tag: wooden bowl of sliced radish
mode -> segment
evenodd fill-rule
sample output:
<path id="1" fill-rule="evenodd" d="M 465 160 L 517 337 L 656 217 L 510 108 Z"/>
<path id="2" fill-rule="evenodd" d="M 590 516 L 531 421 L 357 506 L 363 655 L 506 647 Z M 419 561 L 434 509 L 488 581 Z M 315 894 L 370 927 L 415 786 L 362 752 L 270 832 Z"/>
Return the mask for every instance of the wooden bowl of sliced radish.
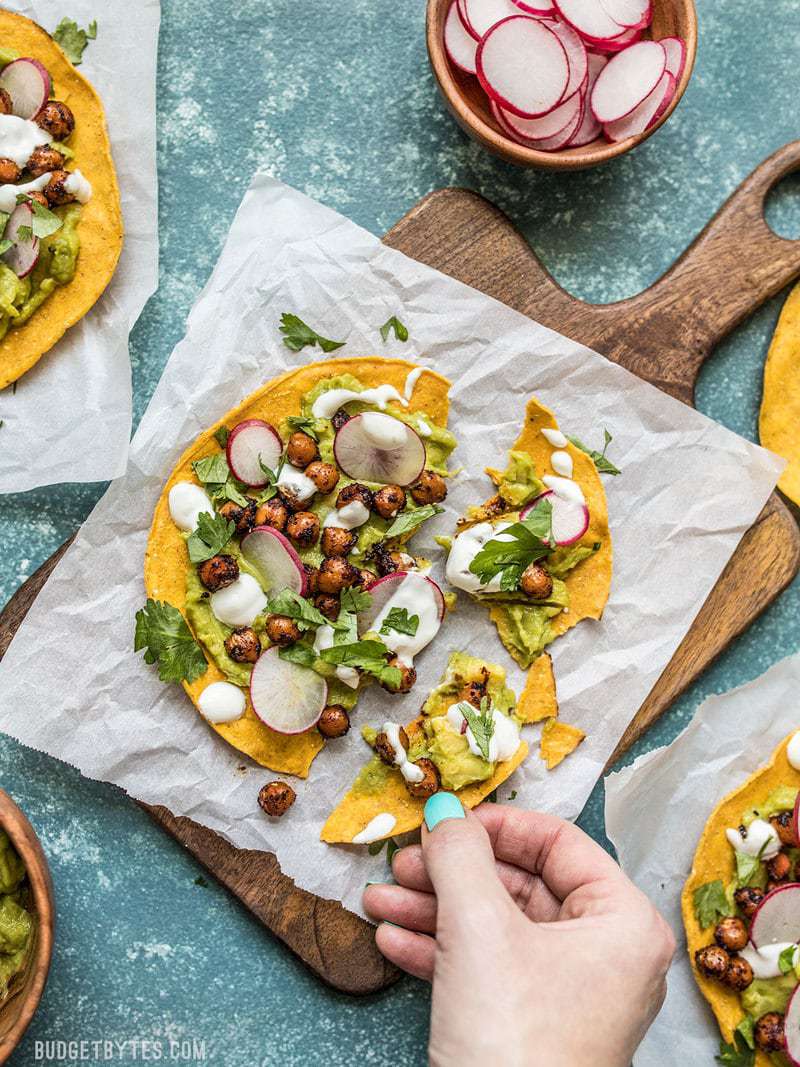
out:
<path id="1" fill-rule="evenodd" d="M 460 125 L 471 137 L 502 158 L 524 166 L 558 170 L 578 170 L 597 165 L 624 154 L 652 135 L 673 113 L 690 79 L 696 54 L 697 24 L 693 0 L 428 0 L 427 41 L 432 67 L 444 99 Z"/>

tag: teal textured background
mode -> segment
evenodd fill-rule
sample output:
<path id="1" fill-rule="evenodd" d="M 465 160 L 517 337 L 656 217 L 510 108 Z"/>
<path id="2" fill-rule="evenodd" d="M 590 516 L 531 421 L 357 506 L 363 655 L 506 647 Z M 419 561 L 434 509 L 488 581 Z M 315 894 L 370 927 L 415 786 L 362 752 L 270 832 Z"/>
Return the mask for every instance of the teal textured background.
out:
<path id="1" fill-rule="evenodd" d="M 158 99 L 161 286 L 132 334 L 135 417 L 141 416 L 193 302 L 211 270 L 252 171 L 260 167 L 381 234 L 430 189 L 456 183 L 480 191 L 510 215 L 563 286 L 580 296 L 600 303 L 632 295 L 664 271 L 747 173 L 776 148 L 797 136 L 796 82 L 799 0 L 744 5 L 738 0 L 699 0 L 700 44 L 696 73 L 672 121 L 643 148 L 600 171 L 556 176 L 517 170 L 484 154 L 458 131 L 436 94 L 424 49 L 424 0 L 341 0 L 335 5 L 312 0 L 163 0 Z M 424 985 L 408 979 L 383 995 L 359 1002 L 327 991 L 216 884 L 197 884 L 199 869 L 118 790 L 81 779 L 74 770 L 0 736 L 0 781 L 28 812 L 50 857 L 57 892 L 59 928 L 53 970 L 41 1008 L 11 1065 L 25 1067 L 36 1061 L 36 1040 L 205 1041 L 206 1061 L 230 1067 L 424 1064 L 429 996 Z M 41 490 L 0 500 L 0 603 L 81 523 L 104 488 L 92 485 Z M 671 710 L 635 751 L 667 742 L 685 725 L 704 696 L 750 680 L 800 644 L 800 586 L 795 583 Z M 766 306 L 718 351 L 701 376 L 697 406 L 747 438 L 755 439 L 763 359 L 781 299 Z M 795 182 L 787 179 L 769 204 L 769 219 L 787 237 L 800 233 Z M 582 826 L 603 840 L 602 787 L 597 788 L 582 817 Z M 135 1062 L 131 1046 L 119 1062 Z M 376 879 L 386 868 L 376 857 Z M 101 34 L 105 5 L 97 9 Z"/>

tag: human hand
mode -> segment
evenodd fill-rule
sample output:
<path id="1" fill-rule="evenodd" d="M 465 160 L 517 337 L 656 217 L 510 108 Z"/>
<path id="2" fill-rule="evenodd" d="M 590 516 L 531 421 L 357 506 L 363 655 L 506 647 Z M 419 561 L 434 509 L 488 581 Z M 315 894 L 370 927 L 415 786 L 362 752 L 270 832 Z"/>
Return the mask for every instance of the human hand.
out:
<path id="1" fill-rule="evenodd" d="M 666 992 L 666 973 L 676 946 L 671 931 L 657 911 L 601 847 L 575 826 L 552 816 L 489 803 L 466 815 L 454 795 L 438 793 L 428 801 L 421 844 L 399 850 L 392 859 L 396 885 L 373 884 L 364 891 L 364 909 L 380 923 L 375 938 L 382 953 L 405 971 L 433 982 L 429 1054 L 432 1067 L 586 1067 L 628 1067 L 634 1051 L 659 1010 Z"/>

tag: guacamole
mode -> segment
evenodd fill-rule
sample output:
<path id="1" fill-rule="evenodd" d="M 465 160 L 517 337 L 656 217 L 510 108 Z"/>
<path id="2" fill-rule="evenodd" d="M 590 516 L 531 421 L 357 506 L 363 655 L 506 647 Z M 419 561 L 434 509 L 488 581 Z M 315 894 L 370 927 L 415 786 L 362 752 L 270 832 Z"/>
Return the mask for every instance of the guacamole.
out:
<path id="1" fill-rule="evenodd" d="M 24 865 L 13 848 L 6 833 L 0 829 L 0 1003 L 7 996 L 13 979 L 23 969 L 33 937 L 33 914 L 28 908 L 29 896 Z"/>

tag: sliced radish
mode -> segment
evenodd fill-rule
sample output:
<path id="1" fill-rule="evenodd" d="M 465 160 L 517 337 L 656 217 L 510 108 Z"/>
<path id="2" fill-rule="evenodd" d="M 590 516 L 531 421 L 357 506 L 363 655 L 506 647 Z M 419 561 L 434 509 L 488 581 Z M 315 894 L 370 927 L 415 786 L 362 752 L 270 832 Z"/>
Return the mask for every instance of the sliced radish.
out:
<path id="1" fill-rule="evenodd" d="M 30 203 L 22 203 L 17 206 L 11 214 L 9 218 L 2 237 L 11 241 L 13 245 L 0 257 L 17 276 L 22 278 L 30 274 L 38 262 L 39 254 L 39 241 L 34 235 L 20 240 L 19 231 L 22 227 L 32 228 L 33 212 Z"/>
<path id="2" fill-rule="evenodd" d="M 235 477 L 246 485 L 255 488 L 266 486 L 269 480 L 261 465 L 275 471 L 282 455 L 283 445 L 280 437 L 275 428 L 261 419 L 248 419 L 238 424 L 230 431 L 226 449 L 228 464 Z"/>
<path id="3" fill-rule="evenodd" d="M 459 14 L 457 0 L 452 0 L 444 26 L 444 42 L 447 53 L 451 61 L 462 70 L 473 75 L 477 73 L 476 64 L 477 40 L 466 30 Z"/>
<path id="4" fill-rule="evenodd" d="M 675 81 L 671 74 L 665 71 L 657 85 L 649 95 L 629 114 L 617 121 L 604 124 L 604 131 L 608 139 L 613 142 L 618 142 L 643 133 L 666 107 L 663 101 L 671 99 L 674 94 Z"/>
<path id="5" fill-rule="evenodd" d="M 800 994 L 800 985 L 798 985 L 792 994 L 787 1005 L 784 1018 L 785 1050 L 793 1067 L 800 1067 Z"/>
<path id="6" fill-rule="evenodd" d="M 302 733 L 314 727 L 319 720 L 327 701 L 327 684 L 324 678 L 311 669 L 281 658 L 277 647 L 273 646 L 262 653 L 253 668 L 250 683 L 250 695 L 253 709 L 260 720 L 271 729 L 282 734 L 292 735 Z"/>
<path id="7" fill-rule="evenodd" d="M 41 110 L 50 97 L 51 89 L 51 79 L 48 71 L 38 60 L 30 58 L 20 58 L 6 65 L 0 74 L 0 87 L 8 92 L 12 100 L 12 114 L 25 119 L 33 119 Z"/>
<path id="8" fill-rule="evenodd" d="M 508 17 L 519 15 L 519 10 L 511 0 L 463 0 L 462 8 L 465 25 L 473 35 L 480 39 L 494 26 Z"/>
<path id="9" fill-rule="evenodd" d="M 637 42 L 642 37 L 642 30 L 634 29 L 627 31 L 619 37 L 612 40 L 600 42 L 591 42 L 587 43 L 587 48 L 591 51 L 598 52 L 604 54 L 611 54 L 622 51 L 630 45 Z"/>
<path id="10" fill-rule="evenodd" d="M 588 79 L 585 99 L 586 103 L 581 124 L 569 142 L 568 147 L 582 147 L 595 141 L 602 134 L 602 126 L 595 118 L 588 103 L 594 83 L 608 61 L 606 57 L 601 55 L 590 53 L 588 57 Z"/>
<path id="11" fill-rule="evenodd" d="M 622 27 L 637 29 L 642 29 L 648 26 L 652 18 L 652 9 L 651 0 L 600 0 L 600 6 L 611 19 Z"/>
<path id="12" fill-rule="evenodd" d="M 241 544 L 241 551 L 244 558 L 258 573 L 262 584 L 270 594 L 288 589 L 303 596 L 308 593 L 308 581 L 306 572 L 300 557 L 286 537 L 274 528 L 266 526 L 257 526 L 243 538 Z"/>
<path id="13" fill-rule="evenodd" d="M 668 72 L 664 75 L 668 79 L 668 83 L 664 90 L 663 97 L 655 114 L 648 125 L 648 129 L 658 121 L 667 109 L 672 101 L 677 90 L 677 80 Z"/>
<path id="14" fill-rule="evenodd" d="M 585 105 L 581 99 L 581 105 L 572 122 L 566 128 L 550 138 L 538 140 L 533 139 L 527 142 L 533 149 L 541 151 L 557 151 L 567 146 L 571 141 L 582 122 Z"/>
<path id="15" fill-rule="evenodd" d="M 562 546 L 569 545 L 579 540 L 589 527 L 589 511 L 585 504 L 566 500 L 556 494 L 551 490 L 547 490 L 520 511 L 520 518 L 524 519 L 546 499 L 550 502 L 552 509 L 552 527 L 554 539 L 557 545 Z"/>
<path id="16" fill-rule="evenodd" d="M 547 113 L 563 99 L 570 75 L 568 59 L 563 44 L 546 23 L 526 16 L 513 16 L 494 26 L 482 40 L 477 53 L 478 78 L 487 94 L 505 109 L 523 117 L 536 117 Z"/>
<path id="17" fill-rule="evenodd" d="M 613 39 L 627 28 L 620 25 L 609 16 L 597 0 L 555 0 L 556 7 L 561 17 L 583 36 L 597 40 Z"/>
<path id="18" fill-rule="evenodd" d="M 659 43 L 664 47 L 667 57 L 666 69 L 675 78 L 676 82 L 680 80 L 682 74 L 685 66 L 686 58 L 686 47 L 685 43 L 681 38 L 675 37 L 662 38 Z"/>
<path id="19" fill-rule="evenodd" d="M 473 30 L 467 18 L 465 4 L 465 0 L 456 0 L 458 12 L 462 22 L 462 24 L 467 31 L 477 42 L 481 39 L 478 36 Z"/>
<path id="20" fill-rule="evenodd" d="M 586 48 L 583 41 L 574 29 L 565 23 L 561 22 L 554 22 L 548 25 L 561 41 L 567 55 L 570 73 L 567 87 L 564 94 L 565 99 L 571 96 L 584 86 L 586 81 L 588 68 L 588 60 Z"/>
<path id="21" fill-rule="evenodd" d="M 440 623 L 445 617 L 445 603 L 443 594 L 439 586 L 431 579 L 416 572 L 399 571 L 378 579 L 366 588 L 372 600 L 370 607 L 358 615 L 358 624 L 359 634 L 367 632 L 391 599 L 394 598 L 408 578 L 413 576 L 414 581 L 433 599 Z M 424 587 L 420 581 L 424 581 Z"/>
<path id="22" fill-rule="evenodd" d="M 591 108 L 597 120 L 603 124 L 614 122 L 628 115 L 653 92 L 664 74 L 666 66 L 666 50 L 657 42 L 648 40 L 635 43 L 612 58 L 598 77 L 591 95 Z"/>
<path id="23" fill-rule="evenodd" d="M 581 113 L 582 105 L 580 93 L 576 93 L 544 116 L 534 119 L 525 119 L 508 112 L 503 114 L 507 126 L 521 137 L 527 139 L 539 140 L 552 137 L 569 127 L 573 126 L 576 116 Z"/>
<path id="24" fill-rule="evenodd" d="M 376 412 L 364 412 L 349 419 L 337 432 L 334 441 L 334 453 L 337 464 L 353 480 L 406 486 L 416 481 L 424 469 L 426 460 L 425 446 L 418 434 L 407 424 L 389 415 Z"/>
<path id="25" fill-rule="evenodd" d="M 526 13 L 536 15 L 550 15 L 555 13 L 555 5 L 553 0 L 522 0 L 513 0 L 516 6 Z"/>
<path id="26" fill-rule="evenodd" d="M 780 886 L 766 895 L 758 906 L 751 923 L 750 938 L 757 950 L 769 944 L 788 943 L 797 943 L 800 939 L 800 883 L 791 883 Z"/>

